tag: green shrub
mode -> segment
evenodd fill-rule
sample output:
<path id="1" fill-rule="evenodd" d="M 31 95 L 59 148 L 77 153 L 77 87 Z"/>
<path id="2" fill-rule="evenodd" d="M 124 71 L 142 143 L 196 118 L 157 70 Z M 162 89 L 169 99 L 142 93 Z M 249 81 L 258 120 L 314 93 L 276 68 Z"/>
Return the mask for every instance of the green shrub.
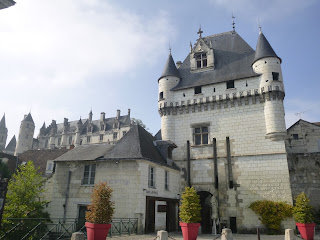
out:
<path id="1" fill-rule="evenodd" d="M 113 190 L 106 184 L 108 183 L 99 183 L 94 187 L 91 198 L 92 204 L 91 204 L 87 207 L 88 211 L 86 213 L 86 221 L 91 223 L 104 224 L 108 224 L 111 222 L 114 211 L 114 203 L 111 199 L 112 194 Z"/>
<path id="2" fill-rule="evenodd" d="M 284 202 L 276 202 L 268 200 L 263 200 L 259 201 L 256 201 L 250 204 L 249 207 L 252 210 L 257 214 L 260 215 L 260 220 L 273 234 L 278 233 L 280 232 L 281 226 L 281 221 L 285 219 L 286 218 L 292 217 L 292 206 Z"/>
<path id="3" fill-rule="evenodd" d="M 182 198 L 180 207 L 180 211 L 179 215 L 182 222 L 187 223 L 199 223 L 201 220 L 201 212 L 200 197 L 196 192 L 194 188 L 186 187 L 184 192 L 183 193 L 181 198 Z"/>
<path id="4" fill-rule="evenodd" d="M 309 199 L 304 192 L 301 192 L 295 199 L 295 203 L 293 209 L 293 215 L 296 222 L 301 223 L 312 223 L 314 222 L 314 218 L 312 210 L 312 206 L 309 203 L 310 200 Z"/>

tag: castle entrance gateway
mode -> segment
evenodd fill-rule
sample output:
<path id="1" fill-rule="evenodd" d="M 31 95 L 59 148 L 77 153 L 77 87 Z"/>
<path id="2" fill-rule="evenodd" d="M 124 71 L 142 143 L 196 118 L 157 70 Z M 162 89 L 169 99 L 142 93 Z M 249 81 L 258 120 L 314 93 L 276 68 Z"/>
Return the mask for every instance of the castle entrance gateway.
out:
<path id="1" fill-rule="evenodd" d="M 211 234 L 212 232 L 212 222 L 213 222 L 211 218 L 212 212 L 211 199 L 213 195 L 209 192 L 205 191 L 200 191 L 196 193 L 200 196 L 201 212 L 201 218 L 202 216 L 201 225 L 201 229 L 202 233 L 207 234 Z"/>

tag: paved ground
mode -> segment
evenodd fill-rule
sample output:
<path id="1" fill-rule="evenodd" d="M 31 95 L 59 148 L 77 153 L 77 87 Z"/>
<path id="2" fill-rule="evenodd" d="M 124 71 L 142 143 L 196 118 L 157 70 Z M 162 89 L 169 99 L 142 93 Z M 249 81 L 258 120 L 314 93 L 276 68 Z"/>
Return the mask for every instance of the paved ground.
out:
<path id="1" fill-rule="evenodd" d="M 117 240 L 145 240 L 156 240 L 156 234 L 151 234 L 153 235 L 136 235 L 117 237 L 118 236 L 112 237 L 112 239 Z M 241 234 L 233 234 L 233 240 L 257 240 L 257 235 Z M 261 235 L 259 240 L 284 240 L 284 235 Z M 211 240 L 218 239 L 216 240 L 222 239 L 218 236 L 206 235 L 205 235 L 198 236 L 197 240 Z M 183 240 L 183 238 L 181 234 L 171 234 L 170 232 L 169 237 L 173 237 L 168 239 L 170 240 Z M 318 233 L 313 240 L 320 240 L 320 236 Z M 297 240 L 302 239 L 298 237 L 296 237 Z"/>

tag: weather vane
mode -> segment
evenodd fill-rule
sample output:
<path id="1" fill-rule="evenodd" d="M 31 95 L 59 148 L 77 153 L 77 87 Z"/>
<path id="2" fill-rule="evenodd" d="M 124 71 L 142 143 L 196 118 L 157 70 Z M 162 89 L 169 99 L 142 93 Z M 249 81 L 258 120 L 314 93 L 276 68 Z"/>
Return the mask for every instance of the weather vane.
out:
<path id="1" fill-rule="evenodd" d="M 233 32 L 235 32 L 235 24 L 234 20 L 235 18 L 232 12 L 232 22 L 233 28 Z"/>
<path id="2" fill-rule="evenodd" d="M 199 31 L 196 33 L 199 34 L 199 38 L 203 37 L 202 36 L 203 31 L 201 30 L 201 26 L 200 24 Z"/>

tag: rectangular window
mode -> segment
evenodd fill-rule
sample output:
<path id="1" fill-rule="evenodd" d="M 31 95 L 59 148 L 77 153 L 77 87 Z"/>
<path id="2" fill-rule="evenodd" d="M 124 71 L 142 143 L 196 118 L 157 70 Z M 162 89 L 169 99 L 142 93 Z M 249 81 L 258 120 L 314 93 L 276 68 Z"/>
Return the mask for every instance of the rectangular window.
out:
<path id="1" fill-rule="evenodd" d="M 272 72 L 272 74 L 273 80 L 278 81 L 279 79 L 279 73 L 277 72 Z"/>
<path id="2" fill-rule="evenodd" d="M 202 87 L 200 86 L 198 86 L 194 88 L 194 93 L 197 94 L 201 94 L 202 92 Z"/>
<path id="3" fill-rule="evenodd" d="M 58 145 L 61 145 L 61 138 L 58 138 Z"/>
<path id="4" fill-rule="evenodd" d="M 163 92 L 160 92 L 159 95 L 159 100 L 162 100 L 163 98 Z"/>
<path id="5" fill-rule="evenodd" d="M 90 143 L 91 141 L 91 137 L 89 136 L 87 136 L 87 143 Z"/>
<path id="6" fill-rule="evenodd" d="M 153 167 L 149 167 L 148 182 L 148 187 L 151 188 L 155 188 L 155 169 Z"/>
<path id="7" fill-rule="evenodd" d="M 47 163 L 46 169 L 46 173 L 52 173 L 53 171 L 54 164 L 52 160 L 48 160 Z"/>
<path id="8" fill-rule="evenodd" d="M 292 137 L 293 135 L 293 139 L 298 140 L 299 138 L 298 134 L 293 134 Z"/>
<path id="9" fill-rule="evenodd" d="M 226 85 L 227 83 L 227 89 L 234 88 L 234 80 L 229 80 L 231 81 L 227 81 Z"/>
<path id="10" fill-rule="evenodd" d="M 101 129 L 103 132 L 104 128 L 104 125 L 102 123 L 101 125 Z"/>
<path id="11" fill-rule="evenodd" d="M 104 135 L 100 135 L 100 141 L 103 141 Z"/>
<path id="12" fill-rule="evenodd" d="M 68 141 L 70 146 L 72 143 L 72 136 L 70 136 Z"/>
<path id="13" fill-rule="evenodd" d="M 45 142 L 45 148 L 49 147 L 48 146 L 48 139 L 46 139 Z"/>
<path id="14" fill-rule="evenodd" d="M 165 190 L 169 190 L 169 172 L 167 171 L 165 171 Z"/>
<path id="15" fill-rule="evenodd" d="M 117 133 L 113 133 L 113 139 L 116 140 L 117 138 Z"/>
<path id="16" fill-rule="evenodd" d="M 208 144 L 208 126 L 198 126 L 200 127 L 195 127 L 194 130 L 194 144 L 197 145 L 203 145 Z"/>
<path id="17" fill-rule="evenodd" d="M 94 164 L 90 165 L 85 165 L 84 168 L 84 173 L 82 183 L 82 185 L 94 185 L 95 175 L 96 169 L 96 165 Z"/>
<path id="18" fill-rule="evenodd" d="M 201 53 L 201 54 L 196 55 L 196 58 L 197 68 L 200 68 L 207 67 L 207 57 L 205 53 Z"/>
<path id="19" fill-rule="evenodd" d="M 128 131 L 123 131 L 123 137 L 127 132 Z"/>

